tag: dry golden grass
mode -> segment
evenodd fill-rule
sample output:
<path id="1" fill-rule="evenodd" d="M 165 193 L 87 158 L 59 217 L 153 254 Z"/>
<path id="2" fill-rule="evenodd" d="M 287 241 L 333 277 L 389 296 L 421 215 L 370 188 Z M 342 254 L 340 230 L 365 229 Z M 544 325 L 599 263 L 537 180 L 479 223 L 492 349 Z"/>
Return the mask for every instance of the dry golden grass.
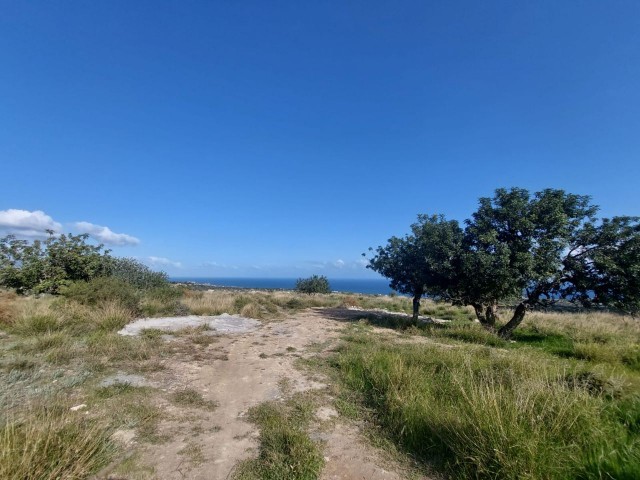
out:
<path id="1" fill-rule="evenodd" d="M 205 292 L 198 292 L 184 296 L 182 302 L 194 315 L 218 315 L 224 313 L 233 313 L 234 299 L 235 295 L 225 291 L 209 291 Z"/>
<path id="2" fill-rule="evenodd" d="M 15 314 L 15 304 L 17 296 L 15 293 L 7 291 L 0 291 L 0 325 L 10 323 L 12 319 Z"/>
<path id="3" fill-rule="evenodd" d="M 0 478 L 7 479 L 33 480 L 86 478 L 108 462 L 115 451 L 115 447 L 109 439 L 111 429 L 103 423 L 89 420 L 83 415 L 68 411 L 68 406 L 57 404 L 30 408 L 24 411 L 20 418 L 3 419 L 3 423 L 0 427 Z"/>
<path id="4" fill-rule="evenodd" d="M 543 330 L 547 333 L 569 334 L 575 340 L 590 340 L 594 338 L 602 338 L 604 342 L 611 337 L 625 337 L 635 341 L 640 341 L 640 321 L 631 317 L 608 312 L 590 312 L 582 313 L 530 312 L 526 317 L 523 326 L 534 326 Z"/>
<path id="5" fill-rule="evenodd" d="M 130 321 L 135 317 L 133 312 L 116 301 L 110 301 L 99 305 L 91 311 L 91 319 L 97 328 L 106 331 L 116 331 L 121 329 Z"/>

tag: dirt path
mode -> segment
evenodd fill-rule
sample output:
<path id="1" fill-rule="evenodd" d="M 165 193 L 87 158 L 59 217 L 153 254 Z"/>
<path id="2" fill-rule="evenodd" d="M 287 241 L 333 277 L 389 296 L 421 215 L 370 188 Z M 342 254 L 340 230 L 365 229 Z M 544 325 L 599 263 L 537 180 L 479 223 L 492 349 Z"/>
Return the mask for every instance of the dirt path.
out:
<path id="1" fill-rule="evenodd" d="M 137 463 L 154 467 L 154 472 L 143 476 L 142 471 L 123 478 L 194 479 L 226 479 L 231 477 L 234 467 L 239 461 L 256 455 L 259 433 L 256 426 L 244 419 L 248 409 L 265 401 L 276 400 L 296 392 L 311 390 L 324 391 L 330 381 L 321 374 L 311 374 L 294 367 L 296 359 L 328 354 L 337 344 L 339 335 L 345 324 L 334 313 L 317 309 L 305 311 L 279 321 L 266 323 L 254 331 L 235 335 L 220 336 L 217 341 L 207 346 L 193 346 L 197 351 L 188 351 L 165 360 L 165 369 L 151 376 L 151 380 L 167 392 L 187 388 L 197 390 L 208 400 L 217 402 L 218 407 L 210 412 L 194 409 L 179 408 L 168 403 L 162 405 L 166 418 L 161 424 L 160 433 L 169 440 L 155 444 L 136 444 L 126 432 L 121 434 L 137 453 Z M 340 418 L 328 403 L 317 411 L 318 432 L 311 432 L 312 437 L 323 442 L 325 462 L 322 478 L 347 480 L 356 479 L 376 480 L 405 478 L 403 471 L 381 452 L 368 445 L 356 426 Z"/>

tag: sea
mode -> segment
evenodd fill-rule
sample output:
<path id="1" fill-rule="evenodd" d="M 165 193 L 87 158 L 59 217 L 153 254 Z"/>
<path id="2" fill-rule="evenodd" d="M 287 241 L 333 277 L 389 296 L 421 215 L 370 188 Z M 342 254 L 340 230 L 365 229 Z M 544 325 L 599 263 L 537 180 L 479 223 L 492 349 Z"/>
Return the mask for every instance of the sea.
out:
<path id="1" fill-rule="evenodd" d="M 195 277 L 173 277 L 169 280 L 176 282 L 193 282 L 201 284 L 209 284 L 213 286 L 258 289 L 276 289 L 291 290 L 295 289 L 297 278 L 229 278 Z M 359 294 L 375 294 L 386 295 L 394 292 L 389 286 L 389 281 L 385 279 L 360 279 L 328 278 L 332 291 Z"/>

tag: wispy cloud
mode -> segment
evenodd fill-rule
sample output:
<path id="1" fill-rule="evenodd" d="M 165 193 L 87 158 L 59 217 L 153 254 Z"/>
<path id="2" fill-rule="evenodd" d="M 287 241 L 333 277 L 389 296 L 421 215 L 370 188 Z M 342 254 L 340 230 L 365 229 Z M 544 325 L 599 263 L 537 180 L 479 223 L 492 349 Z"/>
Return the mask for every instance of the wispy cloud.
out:
<path id="1" fill-rule="evenodd" d="M 156 266 L 172 266 L 177 268 L 181 268 L 182 266 L 181 262 L 174 261 L 164 257 L 149 256 L 145 259 L 149 263 Z"/>
<path id="2" fill-rule="evenodd" d="M 43 237 L 47 236 L 46 230 L 51 230 L 57 233 L 61 231 L 62 225 L 40 210 L 32 211 L 16 209 L 0 210 L 0 230 L 21 236 L 30 237 Z"/>
<path id="3" fill-rule="evenodd" d="M 139 239 L 130 235 L 122 233 L 116 233 L 107 227 L 98 225 L 82 221 L 84 222 L 77 222 L 72 225 L 81 233 L 86 233 L 102 243 L 109 245 L 123 246 L 130 245 L 137 245 L 141 242 Z"/>

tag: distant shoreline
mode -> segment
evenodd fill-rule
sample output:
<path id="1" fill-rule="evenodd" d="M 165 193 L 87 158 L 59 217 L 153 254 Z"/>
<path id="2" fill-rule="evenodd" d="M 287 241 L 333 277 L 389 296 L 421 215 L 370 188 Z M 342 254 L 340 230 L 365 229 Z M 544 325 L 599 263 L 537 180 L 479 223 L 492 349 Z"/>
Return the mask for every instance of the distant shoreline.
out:
<path id="1" fill-rule="evenodd" d="M 288 291 L 295 291 L 296 279 L 292 278 L 246 278 L 240 277 L 236 278 L 192 277 L 171 277 L 170 282 L 177 284 L 182 284 L 197 289 L 242 290 Z M 329 279 L 332 292 L 371 295 L 386 295 L 393 294 L 393 290 L 388 285 L 388 280 L 384 279 Z"/>

